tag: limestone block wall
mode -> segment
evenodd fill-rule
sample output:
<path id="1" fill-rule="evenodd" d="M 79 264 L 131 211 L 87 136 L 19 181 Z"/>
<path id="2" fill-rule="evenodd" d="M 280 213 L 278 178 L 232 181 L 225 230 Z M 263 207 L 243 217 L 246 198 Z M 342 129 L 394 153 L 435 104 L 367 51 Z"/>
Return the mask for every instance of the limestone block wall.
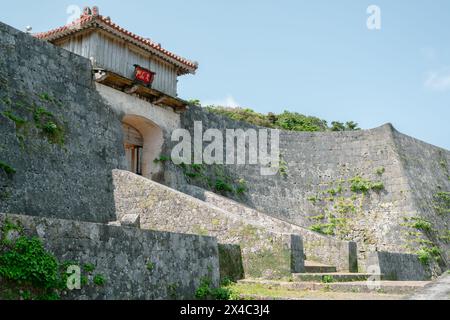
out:
<path id="1" fill-rule="evenodd" d="M 415 253 L 423 243 L 411 245 L 410 233 L 416 233 L 416 242 L 423 237 L 417 235 L 422 230 L 411 230 L 408 220 L 416 216 L 434 222 L 434 237 L 441 237 L 441 241 L 430 241 L 435 244 L 425 243 L 428 247 L 436 245 L 441 252 L 440 263 L 447 264 L 445 254 L 448 249 L 448 214 L 438 218 L 434 213 L 432 197 L 438 184 L 444 192 L 450 191 L 447 174 L 449 151 L 419 142 L 396 131 L 391 124 L 374 129 L 350 132 L 280 132 L 280 143 L 281 157 L 286 163 L 286 175 L 260 176 L 260 165 L 227 165 L 223 168 L 231 178 L 245 180 L 248 190 L 244 196 L 227 195 L 235 200 L 264 213 L 288 222 L 307 228 L 313 227 L 339 239 L 356 242 L 358 246 L 358 265 L 363 272 L 368 252 L 383 251 L 406 253 Z M 182 126 L 193 132 L 194 121 L 202 121 L 204 130 L 212 128 L 221 130 L 237 128 L 246 129 L 256 127 L 208 112 L 200 108 L 192 107 L 181 118 Z M 182 190 L 185 184 L 198 184 L 194 179 L 186 178 L 177 166 L 167 165 L 166 183 Z M 371 186 L 363 192 L 358 188 L 358 182 Z M 421 198 L 424 206 L 418 206 Z M 408 164 L 404 159 L 410 159 Z M 446 267 L 441 265 L 441 271 Z"/>
<path id="2" fill-rule="evenodd" d="M 373 273 L 379 273 L 383 275 L 383 280 L 404 281 L 423 281 L 430 280 L 432 275 L 429 268 L 428 268 L 421 263 L 416 255 L 400 253 L 384 252 L 373 252 L 369 254 L 367 264 L 371 269 Z"/>
<path id="3" fill-rule="evenodd" d="M 12 223 L 23 225 L 27 236 L 38 236 L 43 242 L 46 249 L 50 252 L 62 263 L 68 262 L 75 263 L 81 267 L 86 264 L 92 264 L 95 268 L 92 274 L 101 275 L 105 280 L 105 285 L 97 286 L 92 284 L 92 279 L 79 291 L 70 291 L 62 298 L 71 299 L 131 300 L 188 299 L 194 299 L 196 291 L 204 278 L 210 279 L 213 286 L 219 286 L 219 268 L 218 249 L 216 240 L 210 237 L 116 227 L 93 223 L 18 215 L 10 215 L 0 214 L 0 231 L 7 218 Z M 147 268 L 150 263 L 153 268 Z"/>
<path id="4" fill-rule="evenodd" d="M 393 133 L 395 145 L 398 151 L 404 173 L 408 179 L 409 189 L 414 206 L 413 210 L 409 212 L 409 216 L 414 217 L 421 217 L 431 224 L 430 230 L 420 230 L 420 235 L 414 234 L 408 234 L 407 241 L 408 249 L 420 246 L 423 241 L 428 241 L 432 243 L 431 245 L 436 246 L 441 249 L 441 264 L 444 268 L 449 266 L 450 253 L 450 209 L 449 205 L 450 193 L 450 152 L 394 131 Z"/>
<path id="5" fill-rule="evenodd" d="M 302 272 L 304 267 L 302 238 L 298 235 L 270 231 L 250 220 L 244 219 L 177 191 L 126 171 L 114 170 L 113 174 L 114 180 L 116 206 L 119 220 L 124 214 L 139 214 L 141 227 L 145 229 L 205 235 L 217 237 L 219 243 L 234 245 L 240 248 L 242 259 L 242 267 L 244 271 L 245 277 L 263 278 L 278 278 L 288 276 L 293 272 Z M 226 263 L 226 255 L 221 255 L 222 263 Z M 222 246 L 224 251 L 227 246 Z"/>
<path id="6" fill-rule="evenodd" d="M 122 131 L 120 119 L 117 113 L 108 106 L 96 90 L 92 80 L 90 61 L 0 23 L 0 160 L 8 169 L 0 169 L 0 211 L 14 213 L 101 222 L 115 220 L 115 213 L 111 170 L 115 168 L 125 168 Z"/>

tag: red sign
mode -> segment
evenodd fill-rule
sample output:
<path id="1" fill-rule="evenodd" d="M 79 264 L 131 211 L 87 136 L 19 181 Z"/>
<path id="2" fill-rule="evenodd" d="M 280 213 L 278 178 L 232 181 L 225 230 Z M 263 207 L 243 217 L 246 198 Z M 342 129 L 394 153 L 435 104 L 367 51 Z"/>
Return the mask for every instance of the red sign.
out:
<path id="1" fill-rule="evenodd" d="M 145 85 L 149 85 L 152 84 L 153 81 L 155 76 L 155 73 L 150 71 L 150 70 L 143 68 L 137 65 L 135 65 L 135 79 L 145 84 Z"/>

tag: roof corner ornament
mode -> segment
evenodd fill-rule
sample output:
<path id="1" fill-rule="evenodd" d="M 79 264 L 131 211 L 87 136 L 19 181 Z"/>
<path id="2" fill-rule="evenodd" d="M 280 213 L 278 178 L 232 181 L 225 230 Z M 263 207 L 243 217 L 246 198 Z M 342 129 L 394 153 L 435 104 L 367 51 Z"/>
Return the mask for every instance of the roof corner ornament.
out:
<path id="1" fill-rule="evenodd" d="M 90 7 L 85 7 L 83 10 L 83 14 L 84 16 L 88 16 L 92 15 L 92 12 Z"/>

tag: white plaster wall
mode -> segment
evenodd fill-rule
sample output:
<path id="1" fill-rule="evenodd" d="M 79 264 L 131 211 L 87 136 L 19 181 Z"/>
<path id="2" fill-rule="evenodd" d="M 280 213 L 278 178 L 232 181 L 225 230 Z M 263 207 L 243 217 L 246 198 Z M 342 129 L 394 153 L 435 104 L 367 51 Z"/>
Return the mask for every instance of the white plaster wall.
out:
<path id="1" fill-rule="evenodd" d="M 122 112 L 126 115 L 133 115 L 145 118 L 153 122 L 164 131 L 170 134 L 175 129 L 180 128 L 180 115 L 171 110 L 156 106 L 148 102 L 133 96 L 107 86 L 97 83 L 96 84 L 97 90 L 110 106 L 118 112 Z"/>

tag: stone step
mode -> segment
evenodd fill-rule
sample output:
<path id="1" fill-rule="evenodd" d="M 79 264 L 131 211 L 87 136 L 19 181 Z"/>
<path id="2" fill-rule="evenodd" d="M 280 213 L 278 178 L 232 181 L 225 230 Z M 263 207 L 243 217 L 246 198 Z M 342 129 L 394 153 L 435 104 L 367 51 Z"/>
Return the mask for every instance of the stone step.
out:
<path id="1" fill-rule="evenodd" d="M 375 274 L 353 273 L 341 273 L 333 272 L 331 273 L 297 273 L 292 275 L 294 281 L 301 282 L 319 282 L 326 283 L 343 282 L 366 281 Z"/>
<path id="2" fill-rule="evenodd" d="M 239 283 L 246 284 L 254 284 L 262 286 L 268 289 L 275 288 L 281 288 L 293 291 L 313 291 L 338 292 L 361 293 L 380 293 L 401 295 L 405 295 L 413 293 L 425 287 L 425 286 L 431 282 L 425 281 L 380 281 L 376 285 L 372 282 L 363 281 L 355 282 L 316 283 L 314 282 L 296 282 L 276 281 L 256 279 L 247 279 L 239 281 Z"/>
<path id="3" fill-rule="evenodd" d="M 312 261 L 305 260 L 305 272 L 308 273 L 333 273 L 337 272 L 337 268 L 335 266 L 331 266 Z"/>

